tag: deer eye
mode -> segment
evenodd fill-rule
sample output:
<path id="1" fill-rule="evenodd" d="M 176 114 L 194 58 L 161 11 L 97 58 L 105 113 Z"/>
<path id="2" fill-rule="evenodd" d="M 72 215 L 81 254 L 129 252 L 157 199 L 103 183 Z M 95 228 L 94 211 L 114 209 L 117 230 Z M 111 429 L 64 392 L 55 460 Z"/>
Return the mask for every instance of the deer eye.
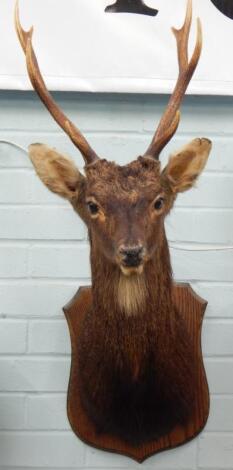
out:
<path id="1" fill-rule="evenodd" d="M 99 209 L 98 205 L 95 203 L 91 201 L 90 200 L 87 204 L 89 210 L 91 214 L 92 215 L 96 215 L 98 213 Z"/>
<path id="2" fill-rule="evenodd" d="M 159 197 L 154 203 L 154 209 L 158 211 L 159 210 L 163 207 L 164 203 L 164 199 L 163 197 Z"/>

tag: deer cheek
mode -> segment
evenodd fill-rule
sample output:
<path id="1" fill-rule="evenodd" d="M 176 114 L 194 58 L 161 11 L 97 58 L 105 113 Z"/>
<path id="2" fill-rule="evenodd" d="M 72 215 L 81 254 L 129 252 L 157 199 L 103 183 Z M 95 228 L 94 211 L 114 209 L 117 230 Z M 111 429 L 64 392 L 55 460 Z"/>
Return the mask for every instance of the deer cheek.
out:
<path id="1" fill-rule="evenodd" d="M 104 220 L 95 219 L 97 220 L 93 220 L 90 229 L 93 248 L 95 247 L 98 251 L 102 257 L 106 257 L 111 262 L 115 260 L 115 249 L 114 238 L 111 233 L 110 228 L 102 221 Z"/>
<path id="2" fill-rule="evenodd" d="M 164 225 L 164 216 L 158 218 L 151 223 L 150 231 L 148 234 L 147 243 L 149 256 L 151 257 L 160 246 L 163 239 Z"/>

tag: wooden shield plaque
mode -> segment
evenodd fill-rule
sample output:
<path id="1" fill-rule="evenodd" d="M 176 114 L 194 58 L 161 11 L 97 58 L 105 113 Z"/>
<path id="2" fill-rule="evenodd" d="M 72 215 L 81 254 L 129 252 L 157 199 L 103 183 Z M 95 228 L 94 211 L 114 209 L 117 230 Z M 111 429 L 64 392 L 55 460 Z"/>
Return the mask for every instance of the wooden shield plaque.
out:
<path id="1" fill-rule="evenodd" d="M 79 373 L 78 366 L 78 348 L 79 336 L 81 325 L 87 311 L 91 305 L 92 301 L 92 291 L 90 287 L 86 287 L 80 288 L 69 304 L 64 307 L 64 311 L 68 324 L 71 338 L 72 354 L 71 368 L 67 402 L 67 411 L 70 424 L 75 434 L 84 442 L 96 448 L 125 455 L 130 457 L 141 463 L 147 458 L 158 452 L 176 447 L 181 445 L 198 435 L 203 429 L 206 423 L 209 412 L 209 393 L 207 381 L 203 363 L 201 347 L 201 331 L 203 318 L 207 303 L 196 294 L 188 284 L 174 284 L 173 289 L 173 295 L 174 303 L 186 322 L 189 334 L 193 338 L 195 346 L 195 353 L 198 359 L 198 378 L 194 411 L 189 421 L 186 426 L 177 426 L 169 433 L 158 439 L 136 447 L 131 446 L 120 439 L 110 435 L 104 434 L 97 434 L 94 426 L 87 416 L 82 406 L 78 390 Z"/>

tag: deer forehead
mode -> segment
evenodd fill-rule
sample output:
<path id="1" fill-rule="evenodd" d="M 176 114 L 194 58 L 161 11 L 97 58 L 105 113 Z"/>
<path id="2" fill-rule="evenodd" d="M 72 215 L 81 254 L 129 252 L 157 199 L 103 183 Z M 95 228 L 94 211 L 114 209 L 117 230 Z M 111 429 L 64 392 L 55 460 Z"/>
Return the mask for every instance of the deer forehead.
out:
<path id="1" fill-rule="evenodd" d="M 159 162 L 151 159 L 147 159 L 140 157 L 138 159 L 126 165 L 122 166 L 118 165 L 114 162 L 109 162 L 105 160 L 98 160 L 93 164 L 86 167 L 87 185 L 87 194 L 93 195 L 103 201 L 115 199 L 123 201 L 135 202 L 139 199 L 144 198 L 153 197 L 155 193 L 161 190 L 160 171 L 160 166 Z"/>

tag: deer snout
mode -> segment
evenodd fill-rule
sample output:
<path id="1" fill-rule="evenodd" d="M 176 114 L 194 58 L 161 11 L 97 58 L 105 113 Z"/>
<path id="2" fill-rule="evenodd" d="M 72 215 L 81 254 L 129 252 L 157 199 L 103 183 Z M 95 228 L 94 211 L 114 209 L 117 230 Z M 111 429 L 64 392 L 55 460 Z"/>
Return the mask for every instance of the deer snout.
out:
<path id="1" fill-rule="evenodd" d="M 126 267 L 138 267 L 141 263 L 143 259 L 143 246 L 139 245 L 137 246 L 129 247 L 125 246 L 121 246 L 119 249 L 119 253 L 122 261 L 122 264 Z"/>

